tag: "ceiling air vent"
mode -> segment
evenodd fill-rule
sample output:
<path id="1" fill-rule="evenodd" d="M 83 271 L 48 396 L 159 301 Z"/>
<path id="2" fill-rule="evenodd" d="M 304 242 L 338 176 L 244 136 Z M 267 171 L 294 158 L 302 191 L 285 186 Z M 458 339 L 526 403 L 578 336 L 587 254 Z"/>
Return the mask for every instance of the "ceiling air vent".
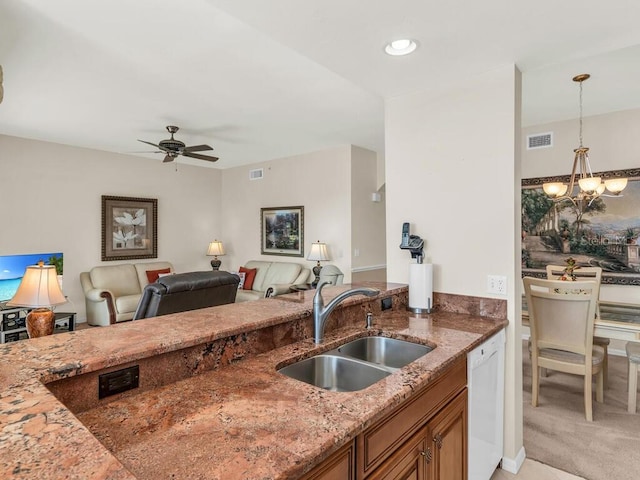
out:
<path id="1" fill-rule="evenodd" d="M 249 171 L 249 179 L 252 180 L 259 180 L 263 179 L 264 175 L 263 168 L 258 168 L 260 169 L 254 169 Z"/>
<path id="2" fill-rule="evenodd" d="M 553 146 L 553 132 L 546 132 L 548 133 L 535 134 L 527 136 L 527 150 L 542 148 L 547 148 Z"/>

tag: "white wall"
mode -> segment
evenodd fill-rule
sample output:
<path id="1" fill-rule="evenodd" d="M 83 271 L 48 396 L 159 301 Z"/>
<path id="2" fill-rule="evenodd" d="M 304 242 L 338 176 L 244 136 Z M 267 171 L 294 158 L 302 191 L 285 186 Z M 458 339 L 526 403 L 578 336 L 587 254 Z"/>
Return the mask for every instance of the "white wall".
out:
<path id="1" fill-rule="evenodd" d="M 385 270 L 386 258 L 386 230 L 385 199 L 384 190 L 380 190 L 381 202 L 375 202 L 371 201 L 371 194 L 378 191 L 377 168 L 376 169 L 377 158 L 376 153 L 357 147 L 352 147 L 351 159 L 352 163 L 351 204 L 351 244 L 352 268 L 356 271 Z"/>
<path id="2" fill-rule="evenodd" d="M 311 243 L 319 240 L 327 244 L 331 260 L 325 263 L 335 264 L 345 275 L 345 282 L 350 282 L 351 258 L 350 254 L 351 244 L 351 146 L 345 146 L 326 150 L 234 168 L 226 169 L 222 172 L 222 194 L 220 203 L 222 215 L 222 233 L 217 237 L 224 241 L 228 255 L 221 258 L 223 269 L 236 270 L 249 260 L 256 259 L 268 261 L 287 261 L 301 263 L 310 269 L 316 264 L 306 260 Z M 266 207 L 282 207 L 286 206 L 304 206 L 304 257 L 261 255 L 260 234 L 260 209 Z M 264 168 L 264 178 L 260 180 L 249 180 L 249 169 Z"/>
<path id="3" fill-rule="evenodd" d="M 640 108 L 583 118 L 583 144 L 590 148 L 590 162 L 593 172 L 624 169 L 634 169 L 640 167 L 640 150 L 637 145 L 640 137 Z M 529 178 L 570 174 L 574 155 L 573 150 L 579 145 L 579 118 L 571 120 L 527 127 L 523 130 L 522 141 L 522 177 Z M 602 285 L 600 297 L 602 300 L 632 303 L 640 303 L 640 287 L 634 286 Z M 526 136 L 546 132 L 553 132 L 554 146 L 547 148 L 530 150 L 526 150 Z"/>
<path id="4" fill-rule="evenodd" d="M 521 324 L 520 297 L 516 282 L 520 275 L 520 240 L 519 235 L 520 189 L 520 74 L 512 65 L 469 80 L 464 87 L 439 98 L 432 98 L 427 91 L 388 100 L 386 106 L 386 131 L 387 251 L 388 277 L 389 281 L 408 282 L 409 253 L 398 248 L 403 222 L 410 222 L 413 234 L 420 235 L 426 241 L 425 260 L 434 263 L 434 291 L 486 297 L 487 274 L 495 274 L 507 276 L 508 293 L 506 297 L 510 324 L 507 333 L 505 425 L 505 456 L 514 462 L 522 452 L 522 383 L 520 330 Z"/>
<path id="5" fill-rule="evenodd" d="M 60 251 L 64 253 L 64 292 L 70 299 L 71 305 L 62 305 L 59 309 L 74 308 L 78 313 L 78 321 L 85 321 L 84 297 L 79 282 L 79 273 L 97 265 L 122 263 L 101 261 L 101 195 L 112 195 L 151 198 L 158 198 L 158 259 L 171 261 L 178 272 L 209 269 L 209 258 L 205 256 L 208 243 L 220 227 L 220 207 L 219 202 L 221 175 L 219 170 L 180 164 L 177 172 L 173 164 L 162 164 L 160 159 L 154 160 L 0 135 L 0 175 L 3 185 L 0 192 L 2 234 L 0 242 L 0 255 L 55 252 Z"/>

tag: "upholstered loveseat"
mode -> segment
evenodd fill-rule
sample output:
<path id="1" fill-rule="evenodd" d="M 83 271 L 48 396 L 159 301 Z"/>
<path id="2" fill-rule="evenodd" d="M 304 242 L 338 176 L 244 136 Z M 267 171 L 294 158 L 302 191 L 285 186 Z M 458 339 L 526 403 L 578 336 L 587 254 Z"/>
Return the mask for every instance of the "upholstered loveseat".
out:
<path id="1" fill-rule="evenodd" d="M 290 262 L 273 262 L 252 260 L 247 262 L 243 268 L 249 270 L 255 269 L 255 276 L 251 283 L 248 276 L 245 276 L 244 284 L 244 288 L 239 289 L 236 298 L 236 302 L 240 302 L 276 296 L 282 294 L 289 293 L 292 285 L 308 283 L 311 273 L 310 269 L 305 267 L 301 264 Z M 246 289 L 248 280 L 250 281 L 250 288 Z"/>
<path id="2" fill-rule="evenodd" d="M 147 284 L 155 282 L 160 274 L 167 273 L 173 273 L 173 268 L 170 262 L 147 262 L 143 263 L 96 266 L 89 271 L 80 273 L 80 280 L 85 296 L 87 323 L 91 325 L 106 326 L 121 321 L 132 320 L 144 288 Z"/>

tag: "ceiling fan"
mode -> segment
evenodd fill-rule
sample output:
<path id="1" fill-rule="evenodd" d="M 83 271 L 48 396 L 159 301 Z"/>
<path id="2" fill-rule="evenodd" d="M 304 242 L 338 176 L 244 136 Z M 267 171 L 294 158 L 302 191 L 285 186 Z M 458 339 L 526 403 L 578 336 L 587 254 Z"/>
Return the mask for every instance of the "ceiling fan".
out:
<path id="1" fill-rule="evenodd" d="M 181 141 L 174 139 L 174 135 L 180 128 L 176 126 L 167 126 L 166 129 L 171 135 L 170 139 L 163 140 L 156 144 L 143 140 L 137 140 L 139 141 L 155 147 L 159 149 L 156 153 L 166 153 L 163 163 L 172 162 L 180 155 L 187 157 L 214 162 L 218 160 L 218 157 L 217 157 L 194 153 L 207 150 L 213 150 L 213 148 L 206 144 L 191 146 L 187 146 Z"/>

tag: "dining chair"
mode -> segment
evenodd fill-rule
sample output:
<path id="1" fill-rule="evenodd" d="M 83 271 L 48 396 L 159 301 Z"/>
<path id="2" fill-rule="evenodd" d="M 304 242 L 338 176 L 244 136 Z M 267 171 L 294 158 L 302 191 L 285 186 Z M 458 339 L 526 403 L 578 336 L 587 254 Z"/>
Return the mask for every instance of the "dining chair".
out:
<path id="1" fill-rule="evenodd" d="M 540 372 L 541 368 L 584 376 L 584 398 L 585 416 L 588 421 L 593 421 L 592 406 L 592 377 L 596 374 L 596 401 L 603 402 L 603 371 L 604 351 L 602 347 L 593 344 L 593 333 L 596 306 L 600 285 L 597 281 L 577 281 L 571 283 L 571 288 L 567 288 L 567 282 L 526 277 L 523 280 L 527 300 L 531 338 L 532 380 L 532 406 L 538 407 Z"/>
<path id="2" fill-rule="evenodd" d="M 626 342 L 626 352 L 628 359 L 628 413 L 636 413 L 637 393 L 637 383 L 638 367 L 640 364 L 640 343 L 632 342 Z"/>
<path id="3" fill-rule="evenodd" d="M 592 280 L 598 282 L 601 286 L 602 268 L 598 267 L 579 267 L 574 270 L 574 274 L 577 280 Z M 604 351 L 604 360 L 603 367 L 604 383 L 605 389 L 608 385 L 608 347 L 610 343 L 610 339 L 606 337 L 594 336 L 593 341 L 594 344 L 602 347 Z M 547 265 L 546 268 L 547 279 L 552 280 L 559 280 L 564 273 L 565 266 L 555 265 Z M 599 297 L 596 306 L 596 318 L 600 318 Z"/>

